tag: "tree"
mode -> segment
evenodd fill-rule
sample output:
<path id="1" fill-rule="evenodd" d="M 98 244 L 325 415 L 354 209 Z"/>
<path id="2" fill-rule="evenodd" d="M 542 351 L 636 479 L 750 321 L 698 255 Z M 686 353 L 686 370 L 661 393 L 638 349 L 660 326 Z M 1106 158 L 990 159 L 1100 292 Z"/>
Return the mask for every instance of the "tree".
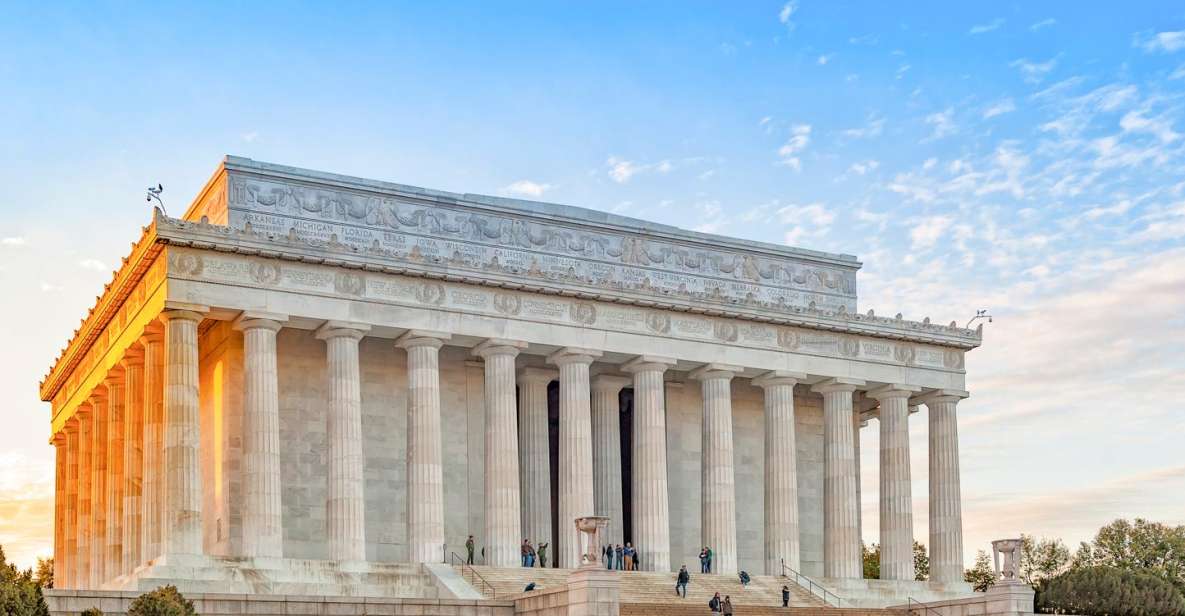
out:
<path id="1" fill-rule="evenodd" d="M 2 547 L 0 547 L 0 614 L 7 616 L 48 616 L 48 610 L 43 598 L 40 587 L 34 577 L 32 569 L 18 570 L 15 565 L 8 563 Z"/>
<path id="2" fill-rule="evenodd" d="M 43 588 L 53 588 L 54 574 L 54 561 L 52 557 L 48 558 L 44 558 L 38 557 L 36 566 L 34 572 L 34 578 L 39 585 Z"/>
<path id="3" fill-rule="evenodd" d="M 128 608 L 127 616 L 197 616 L 192 602 L 184 598 L 174 585 L 161 586 L 153 591 L 143 594 L 135 599 Z"/>
<path id="4" fill-rule="evenodd" d="M 929 560 L 926 546 L 914 540 L 913 547 L 915 574 L 915 580 L 920 581 L 924 581 L 928 579 L 929 575 Z"/>
<path id="5" fill-rule="evenodd" d="M 1076 566 L 1106 566 L 1128 571 L 1149 573 L 1172 583 L 1180 593 L 1185 593 L 1185 526 L 1174 527 L 1137 518 L 1133 522 L 1123 519 L 1117 520 L 1101 528 L 1091 542 L 1081 544 L 1076 556 Z"/>
<path id="6" fill-rule="evenodd" d="M 1070 613 L 1088 616 L 1185 616 L 1185 600 L 1172 584 L 1152 574 L 1122 570 L 1117 568 L 1091 566 L 1074 568 L 1057 576 L 1043 580 L 1037 590 L 1036 604 L 1038 611 L 1046 613 Z"/>
<path id="7" fill-rule="evenodd" d="M 104 616 L 103 612 L 99 608 L 95 607 L 91 607 L 84 610 L 80 613 L 80 616 Z"/>
<path id="8" fill-rule="evenodd" d="M 1019 577 L 1022 581 L 1035 587 L 1042 580 L 1054 577 L 1067 570 L 1070 566 L 1071 558 L 1069 550 L 1060 539 L 1037 539 L 1030 535 L 1021 534 L 1023 549 L 1019 565 Z"/>
<path id="9" fill-rule="evenodd" d="M 863 579 L 880 579 L 880 555 L 881 551 L 879 543 L 874 543 L 869 546 L 861 544 L 862 555 L 863 571 Z"/>
<path id="10" fill-rule="evenodd" d="M 993 564 L 985 551 L 979 550 L 976 556 L 975 562 L 972 568 L 965 570 L 965 581 L 971 584 L 974 590 L 980 592 L 985 592 L 996 580 L 996 576 Z"/>

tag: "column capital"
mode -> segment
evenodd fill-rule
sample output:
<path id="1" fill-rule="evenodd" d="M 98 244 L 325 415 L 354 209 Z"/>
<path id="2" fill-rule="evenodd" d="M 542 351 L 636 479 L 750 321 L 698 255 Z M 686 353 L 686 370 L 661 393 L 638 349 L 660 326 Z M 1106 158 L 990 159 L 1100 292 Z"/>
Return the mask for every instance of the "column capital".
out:
<path id="1" fill-rule="evenodd" d="M 601 351 L 591 349 L 576 347 L 564 347 L 554 352 L 546 358 L 548 362 L 561 366 L 574 363 L 578 363 L 591 364 L 594 360 L 602 355 Z"/>
<path id="2" fill-rule="evenodd" d="M 969 392 L 964 390 L 946 389 L 937 389 L 924 392 L 910 399 L 909 404 L 913 405 L 937 403 L 955 403 L 970 396 Z"/>
<path id="3" fill-rule="evenodd" d="M 600 374 L 593 377 L 591 381 L 591 388 L 594 390 L 603 391 L 618 392 L 625 387 L 632 383 L 632 379 L 624 376 L 609 374 Z"/>
<path id="4" fill-rule="evenodd" d="M 519 370 L 517 378 L 520 383 L 541 382 L 545 384 L 558 379 L 559 377 L 558 371 L 552 368 L 534 367 L 526 367 Z"/>
<path id="5" fill-rule="evenodd" d="M 732 365 L 716 363 L 709 363 L 695 369 L 689 374 L 689 378 L 701 381 L 715 379 L 730 379 L 743 371 L 742 367 Z"/>
<path id="6" fill-rule="evenodd" d="M 134 366 L 138 367 L 143 365 L 144 360 L 142 347 L 136 344 L 132 344 L 125 352 L 124 356 L 116 363 L 125 371 L 130 367 Z"/>
<path id="7" fill-rule="evenodd" d="M 52 435 L 50 441 L 52 445 L 56 448 L 60 448 L 66 445 L 66 434 L 65 427 Z"/>
<path id="8" fill-rule="evenodd" d="M 789 371 L 774 370 L 760 375 L 752 380 L 753 385 L 763 388 L 774 386 L 786 385 L 793 386 L 807 379 L 807 374 Z"/>
<path id="9" fill-rule="evenodd" d="M 811 387 L 811 391 L 817 393 L 848 392 L 853 392 L 857 389 L 865 386 L 866 382 L 864 380 L 842 377 L 836 377 L 827 379 L 816 384 Z"/>
<path id="10" fill-rule="evenodd" d="M 175 320 L 188 320 L 200 322 L 210 310 L 208 306 L 191 303 L 167 300 L 160 316 L 164 320 L 168 321 Z"/>
<path id="11" fill-rule="evenodd" d="M 490 338 L 473 347 L 472 354 L 486 359 L 490 356 L 501 355 L 509 355 L 514 358 L 529 345 L 525 342 L 505 339 Z"/>
<path id="12" fill-rule="evenodd" d="M 370 325 L 362 323 L 336 320 L 327 320 L 324 324 L 317 328 L 314 333 L 317 339 L 325 340 L 340 337 L 349 337 L 357 340 L 362 338 L 371 329 Z"/>
<path id="13" fill-rule="evenodd" d="M 648 371 L 655 371 L 664 372 L 668 369 L 676 365 L 677 361 L 675 359 L 666 357 L 649 355 L 641 355 L 627 362 L 621 366 L 621 370 L 628 373 L 634 373 Z"/>
<path id="14" fill-rule="evenodd" d="M 912 385 L 902 384 L 888 384 L 883 386 L 867 391 L 865 396 L 881 401 L 886 399 L 903 398 L 908 398 L 921 391 L 921 387 Z"/>
<path id="15" fill-rule="evenodd" d="M 108 392 L 106 380 L 103 380 L 100 384 L 96 385 L 89 395 L 88 400 L 92 406 L 97 403 L 101 403 L 106 401 L 108 397 Z"/>
<path id="16" fill-rule="evenodd" d="M 258 311 L 244 311 L 232 322 L 232 326 L 235 330 L 244 331 L 251 329 L 268 329 L 274 332 L 278 332 L 288 320 L 288 316 L 282 314 Z"/>
<path id="17" fill-rule="evenodd" d="M 424 330 L 417 330 L 413 329 L 406 332 L 400 336 L 395 340 L 395 346 L 399 348 L 408 349 L 418 347 L 431 347 L 435 349 L 439 349 L 447 341 L 451 339 L 451 335 L 446 333 Z"/>

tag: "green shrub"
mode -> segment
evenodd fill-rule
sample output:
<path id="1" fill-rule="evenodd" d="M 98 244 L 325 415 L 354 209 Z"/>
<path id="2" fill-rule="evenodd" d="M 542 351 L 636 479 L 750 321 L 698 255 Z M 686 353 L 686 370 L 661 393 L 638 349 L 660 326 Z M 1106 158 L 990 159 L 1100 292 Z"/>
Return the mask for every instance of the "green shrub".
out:
<path id="1" fill-rule="evenodd" d="M 1074 569 L 1043 581 L 1038 587 L 1036 603 L 1038 611 L 1045 613 L 1079 614 L 1085 616 L 1185 616 L 1185 598 L 1168 582 L 1154 575 L 1117 569 L 1112 567 L 1084 567 Z"/>
<path id="2" fill-rule="evenodd" d="M 134 600 L 129 607 L 127 616 L 197 616 L 192 602 L 184 598 L 173 585 L 167 585 L 142 595 Z"/>
<path id="3" fill-rule="evenodd" d="M 99 608 L 95 607 L 91 607 L 81 612 L 80 616 L 104 616 L 103 612 Z"/>

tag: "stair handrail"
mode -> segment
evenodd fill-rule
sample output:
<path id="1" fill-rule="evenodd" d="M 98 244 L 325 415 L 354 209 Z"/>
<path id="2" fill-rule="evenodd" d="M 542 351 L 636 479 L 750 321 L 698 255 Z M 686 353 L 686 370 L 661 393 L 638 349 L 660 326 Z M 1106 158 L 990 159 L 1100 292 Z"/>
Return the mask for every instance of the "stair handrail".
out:
<path id="1" fill-rule="evenodd" d="M 822 599 L 827 606 L 834 607 L 842 607 L 842 601 L 839 596 L 830 591 L 825 587 L 815 582 L 810 578 L 793 569 L 787 565 L 784 559 L 781 559 L 782 573 L 782 577 L 790 578 L 793 581 L 800 587 L 804 586 L 803 582 L 805 579 L 805 586 L 811 594 Z"/>
<path id="2" fill-rule="evenodd" d="M 453 551 L 450 555 L 450 563 L 460 566 L 463 580 L 467 570 L 472 579 L 466 580 L 473 584 L 480 582 L 481 586 L 478 590 L 484 595 L 487 588 L 490 600 L 496 598 L 496 588 L 482 576 L 477 571 L 472 565 L 468 564 L 467 560 L 461 557 L 457 552 Z"/>
<path id="3" fill-rule="evenodd" d="M 929 616 L 932 614 L 939 616 L 945 616 L 944 612 L 934 607 L 929 606 L 925 603 L 911 597 L 907 597 L 907 614 L 912 616 L 914 609 L 913 605 L 916 604 L 921 608 L 923 616 Z"/>

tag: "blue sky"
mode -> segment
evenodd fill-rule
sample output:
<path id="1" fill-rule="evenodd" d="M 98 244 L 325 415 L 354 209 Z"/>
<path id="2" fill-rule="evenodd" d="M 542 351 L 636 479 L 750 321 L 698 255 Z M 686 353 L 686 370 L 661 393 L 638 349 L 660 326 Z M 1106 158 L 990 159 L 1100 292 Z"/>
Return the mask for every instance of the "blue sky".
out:
<path id="1" fill-rule="evenodd" d="M 7 393 L 0 444 L 0 543 L 22 563 L 47 550 L 52 449 L 46 445 L 49 408 L 38 401 L 35 386 L 148 217 L 143 188 L 162 181 L 171 213 L 180 213 L 225 154 L 444 189 L 570 203 L 705 231 L 859 255 L 861 309 L 946 322 L 988 307 L 996 317 L 968 364 L 971 399 L 960 406 L 968 554 L 999 537 L 1024 531 L 1077 542 L 1114 517 L 1142 515 L 1167 522 L 1184 523 L 1185 352 L 1185 5 L 1170 3 L 845 3 L 801 2 L 516 4 L 472 3 L 163 6 L 128 3 L 6 7 L 0 36 L 0 282 L 9 294 L 0 304 L 0 385 Z M 876 540 L 876 422 L 863 431 L 865 537 Z M 925 542 L 925 416 L 914 416 L 916 533 Z"/>

